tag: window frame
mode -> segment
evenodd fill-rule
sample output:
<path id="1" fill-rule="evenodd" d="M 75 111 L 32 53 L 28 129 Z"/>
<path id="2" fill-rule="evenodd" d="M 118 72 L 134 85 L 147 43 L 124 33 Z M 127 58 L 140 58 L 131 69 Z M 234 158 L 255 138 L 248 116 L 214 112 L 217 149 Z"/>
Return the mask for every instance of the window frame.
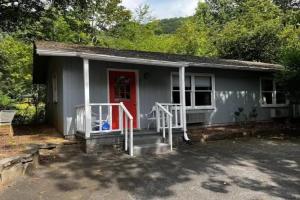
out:
<path id="1" fill-rule="evenodd" d="M 57 102 L 58 104 L 58 80 L 57 73 L 53 73 L 52 76 L 52 102 L 56 104 Z"/>
<path id="2" fill-rule="evenodd" d="M 276 96 L 277 92 L 276 83 L 275 79 L 271 77 L 260 77 L 260 103 L 261 107 L 284 107 L 288 106 L 289 102 L 289 101 L 286 94 L 285 93 L 286 103 L 284 104 L 277 104 L 277 100 Z M 262 88 L 262 81 L 265 80 L 270 80 L 272 81 L 273 91 L 263 91 Z M 263 97 L 263 93 L 266 92 L 271 92 L 272 96 L 272 104 L 264 104 Z"/>
<path id="3" fill-rule="evenodd" d="M 215 76 L 214 74 L 204 73 L 185 73 L 185 76 L 190 76 L 191 78 L 191 90 L 189 90 L 191 94 L 191 106 L 186 106 L 186 109 L 191 110 L 201 110 L 199 109 L 208 110 L 212 110 L 216 109 L 215 98 Z M 200 90 L 195 90 L 195 77 L 198 77 L 196 76 L 205 77 L 210 77 L 212 86 L 211 84 L 212 89 L 211 90 L 207 90 L 207 92 L 211 91 L 211 105 L 203 106 L 196 106 L 195 103 L 195 93 Z M 173 102 L 173 92 L 175 91 L 179 91 L 180 93 L 180 89 L 178 90 L 173 90 L 173 76 L 176 75 L 178 76 L 180 74 L 177 72 L 172 72 L 171 75 L 171 102 Z"/>

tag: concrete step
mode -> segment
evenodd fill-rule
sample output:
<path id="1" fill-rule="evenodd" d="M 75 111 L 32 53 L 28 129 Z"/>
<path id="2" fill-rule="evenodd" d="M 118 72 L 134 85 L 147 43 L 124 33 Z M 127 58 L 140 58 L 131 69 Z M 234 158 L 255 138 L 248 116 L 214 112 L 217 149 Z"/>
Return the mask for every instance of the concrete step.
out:
<path id="1" fill-rule="evenodd" d="M 161 154 L 165 153 L 170 152 L 170 145 L 163 143 L 153 143 L 155 144 L 150 144 L 134 145 L 133 151 L 134 155 L 135 156 L 139 156 L 147 154 Z"/>
<path id="2" fill-rule="evenodd" d="M 147 136 L 142 136 L 144 137 L 134 136 L 133 142 L 134 140 L 134 145 L 152 144 L 157 144 L 162 142 L 163 138 L 159 135 L 151 135 Z"/>

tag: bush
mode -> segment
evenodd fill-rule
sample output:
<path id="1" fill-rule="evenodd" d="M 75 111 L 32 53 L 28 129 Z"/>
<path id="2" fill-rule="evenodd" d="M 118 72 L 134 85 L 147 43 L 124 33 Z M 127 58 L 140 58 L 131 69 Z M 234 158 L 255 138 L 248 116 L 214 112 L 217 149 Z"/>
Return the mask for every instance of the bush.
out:
<path id="1" fill-rule="evenodd" d="M 13 109 L 13 100 L 8 96 L 1 93 L 1 90 L 0 92 L 0 110 L 4 110 Z"/>

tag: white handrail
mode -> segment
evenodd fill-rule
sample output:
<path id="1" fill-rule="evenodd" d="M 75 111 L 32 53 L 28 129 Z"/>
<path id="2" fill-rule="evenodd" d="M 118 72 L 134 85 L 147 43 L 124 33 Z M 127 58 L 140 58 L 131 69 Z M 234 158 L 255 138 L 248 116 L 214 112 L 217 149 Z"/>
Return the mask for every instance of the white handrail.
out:
<path id="1" fill-rule="evenodd" d="M 121 104 L 119 103 L 94 103 L 90 104 L 90 106 L 118 106 Z"/>
<path id="2" fill-rule="evenodd" d="M 165 138 L 165 131 L 166 127 L 165 125 L 166 121 L 165 114 L 167 114 L 167 118 L 168 132 L 168 140 L 170 147 L 171 152 L 173 149 L 173 144 L 172 139 L 173 141 L 172 132 L 172 120 L 173 116 L 171 112 L 170 112 L 161 104 L 157 102 L 156 103 L 156 111 L 157 111 L 156 115 L 158 124 L 156 125 L 159 127 L 160 121 L 160 112 L 162 112 L 162 117 L 161 117 L 163 125 L 162 130 L 163 128 L 163 138 Z M 158 127 L 158 132 L 160 131 L 160 127 L 159 129 Z"/>
<path id="3" fill-rule="evenodd" d="M 121 102 L 120 105 L 122 108 L 124 112 L 125 112 L 129 119 L 133 120 L 133 117 L 132 116 L 125 106 L 123 102 Z"/>
<path id="4" fill-rule="evenodd" d="M 156 105 L 162 109 L 165 113 L 172 117 L 173 115 L 164 107 L 163 106 L 163 105 L 157 102 L 156 101 Z"/>
<path id="5" fill-rule="evenodd" d="M 120 106 L 122 110 L 125 114 L 126 115 L 125 122 L 125 149 L 127 152 L 128 144 L 128 119 L 130 120 L 130 124 L 129 129 L 130 129 L 129 142 L 129 152 L 130 156 L 133 156 L 133 117 L 125 106 L 123 102 L 122 103 L 121 101 Z M 121 116 L 122 120 L 120 124 L 124 123 L 123 122 L 123 118 Z M 122 127 L 122 134 L 123 132 L 123 125 Z M 123 116 L 123 113 L 119 113 L 122 114 Z"/>
<path id="6" fill-rule="evenodd" d="M 108 132 L 121 131 L 121 135 L 125 133 L 125 150 L 127 151 L 129 146 L 129 153 L 131 157 L 132 155 L 133 157 L 133 117 L 125 106 L 123 102 L 119 103 L 94 103 L 90 104 L 92 111 L 93 107 L 98 107 L 96 113 L 92 112 L 92 119 L 94 116 L 94 120 L 91 125 L 93 129 L 93 127 L 99 127 L 99 130 L 93 130 L 92 131 L 92 133 L 104 133 Z M 84 110 L 85 109 L 84 105 L 77 105 L 76 107 L 75 105 L 76 113 L 76 131 L 83 133 L 86 133 L 85 126 L 86 121 L 85 118 L 86 118 Z M 109 126 L 109 130 L 102 130 L 102 119 L 104 112 L 103 113 L 104 108 L 102 107 L 107 107 L 106 112 L 107 110 L 107 116 L 105 120 L 108 121 Z M 118 109 L 119 117 L 118 122 L 119 120 L 119 128 L 114 128 L 113 125 L 113 114 L 113 110 L 117 107 Z M 129 145 L 128 144 L 128 129 L 129 131 Z M 95 126 L 92 125 L 95 123 Z M 94 109 L 95 112 L 95 108 Z"/>

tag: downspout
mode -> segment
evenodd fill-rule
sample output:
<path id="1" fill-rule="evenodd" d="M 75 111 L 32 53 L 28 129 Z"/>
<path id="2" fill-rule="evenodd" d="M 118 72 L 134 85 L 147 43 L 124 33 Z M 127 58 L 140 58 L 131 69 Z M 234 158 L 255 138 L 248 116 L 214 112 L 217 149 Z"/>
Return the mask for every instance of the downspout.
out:
<path id="1" fill-rule="evenodd" d="M 182 112 L 183 130 L 183 140 L 188 143 L 192 143 L 191 142 L 187 134 L 187 130 L 186 115 L 186 106 L 185 89 L 185 68 L 189 66 L 188 65 L 184 65 L 179 68 L 179 74 L 180 92 L 180 100 L 182 107 Z"/>

